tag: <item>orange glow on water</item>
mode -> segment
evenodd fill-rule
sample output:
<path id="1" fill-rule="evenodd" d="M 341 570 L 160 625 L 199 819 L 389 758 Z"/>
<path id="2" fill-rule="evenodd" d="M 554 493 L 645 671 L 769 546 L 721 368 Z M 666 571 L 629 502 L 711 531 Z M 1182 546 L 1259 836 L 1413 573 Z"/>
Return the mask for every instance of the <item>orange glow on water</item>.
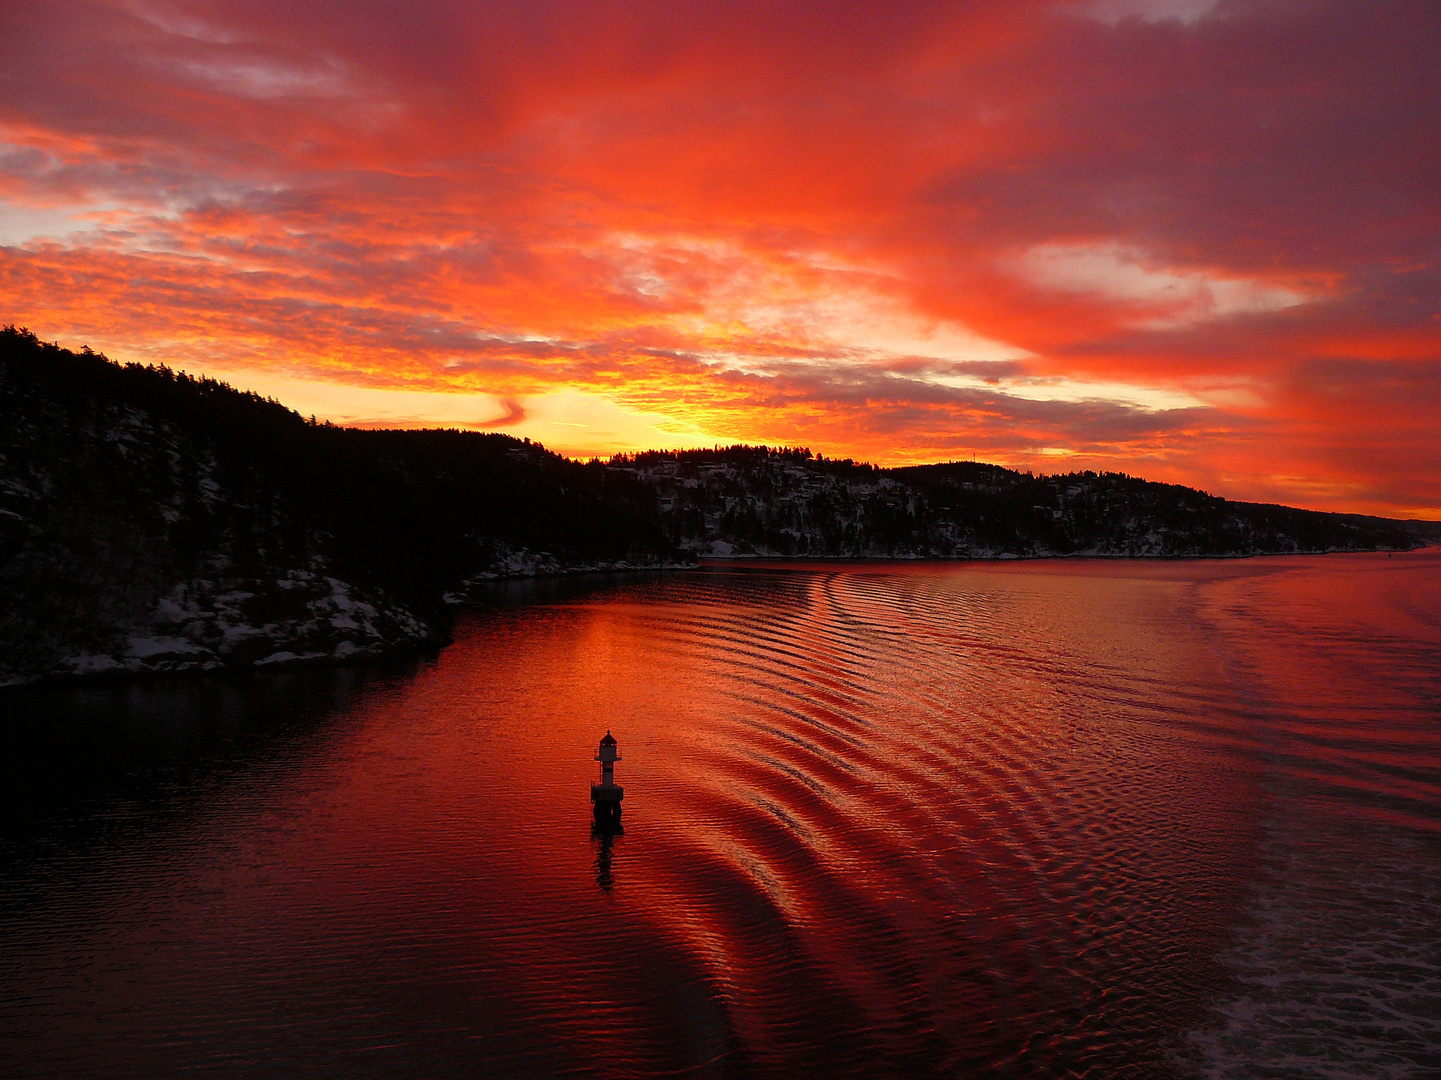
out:
<path id="1" fill-rule="evenodd" d="M 628 579 L 510 582 L 458 619 L 454 645 L 398 676 L 299 670 L 247 680 L 158 681 L 17 695 L 2 776 L 18 815 L 0 821 L 9 861 L 0 881 L 0 1019 L 26 1039 L 0 1042 L 0 1073 L 141 1078 L 195 1071 L 330 1076 L 355 1070 L 398 1076 L 585 1074 L 623 1079 L 716 1071 L 848 1077 L 990 1075 L 1153 1075 L 1200 1046 L 1234 1073 L 1308 1052 L 1315 1072 L 1348 1072 L 1376 1047 L 1368 1022 L 1389 1023 L 1385 1053 L 1404 1064 L 1432 1058 L 1435 1013 L 1389 1009 L 1435 980 L 1435 844 L 1441 836 L 1441 731 L 1436 727 L 1441 551 L 1244 560 L 734 565 Z M 623 834 L 593 832 L 588 794 L 598 739 L 608 728 L 620 739 Z"/>

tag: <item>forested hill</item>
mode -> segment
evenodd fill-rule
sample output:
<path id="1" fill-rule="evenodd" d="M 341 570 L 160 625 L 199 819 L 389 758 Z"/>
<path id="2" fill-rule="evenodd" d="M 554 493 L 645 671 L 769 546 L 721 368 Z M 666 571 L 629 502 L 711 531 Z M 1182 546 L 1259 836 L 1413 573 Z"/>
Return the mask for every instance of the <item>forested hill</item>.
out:
<path id="1" fill-rule="evenodd" d="M 724 449 L 638 454 L 611 462 L 657 489 L 667 535 L 687 551 L 713 556 L 981 558 L 1077 555 L 1198 557 L 1412 548 L 1441 534 L 1433 525 L 1230 501 L 1189 488 L 1145 481 L 1116 472 L 1037 476 L 987 464 L 959 463 L 887 469 L 812 456 L 808 451 L 737 446 Z"/>
<path id="2" fill-rule="evenodd" d="M 275 401 L 161 368 L 115 364 L 89 351 L 71 352 L 10 327 L 0 331 L 0 685 L 80 674 L 168 671 L 359 659 L 446 640 L 446 602 L 463 599 L 497 576 L 686 565 L 698 556 L 1003 557 L 1086 553 L 1120 555 L 1224 555 L 1413 547 L 1422 526 L 1237 503 L 1116 474 L 1035 477 L 988 465 L 956 464 L 889 470 L 760 447 L 643 454 L 583 465 L 509 436 L 453 431 L 370 431 L 311 423 Z"/>
<path id="3" fill-rule="evenodd" d="M 311 423 L 274 401 L 160 368 L 115 364 L 96 354 L 70 352 L 9 327 L 0 331 L 0 684 L 69 673 L 189 669 L 361 657 L 445 639 L 444 595 L 480 577 L 560 569 L 650 566 L 674 562 L 678 550 L 662 535 L 652 488 L 625 472 L 575 462 L 509 436 L 451 431 L 368 431 Z"/>

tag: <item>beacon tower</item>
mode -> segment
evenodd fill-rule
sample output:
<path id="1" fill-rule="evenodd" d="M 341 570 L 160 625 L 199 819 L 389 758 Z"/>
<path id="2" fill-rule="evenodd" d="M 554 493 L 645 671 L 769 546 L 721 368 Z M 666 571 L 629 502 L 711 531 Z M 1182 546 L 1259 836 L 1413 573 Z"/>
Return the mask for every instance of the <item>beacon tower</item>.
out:
<path id="1" fill-rule="evenodd" d="M 595 760 L 601 763 L 601 778 L 599 783 L 592 782 L 591 786 L 594 820 L 599 827 L 618 826 L 620 821 L 624 788 L 614 783 L 614 762 L 621 760 L 616 739 L 608 732 L 600 742 Z"/>

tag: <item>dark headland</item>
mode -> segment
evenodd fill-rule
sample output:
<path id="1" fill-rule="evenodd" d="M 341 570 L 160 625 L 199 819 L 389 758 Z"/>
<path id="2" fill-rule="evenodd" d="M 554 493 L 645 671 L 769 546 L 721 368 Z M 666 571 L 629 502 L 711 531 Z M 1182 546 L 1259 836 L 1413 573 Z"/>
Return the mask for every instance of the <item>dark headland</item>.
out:
<path id="1" fill-rule="evenodd" d="M 1061 556 L 1220 557 L 1336 551 L 1406 550 L 1441 538 L 1440 525 L 1237 502 L 1117 473 L 1038 476 L 975 462 L 887 469 L 812 455 L 808 450 L 739 446 L 715 450 L 655 452 L 581 464 L 511 436 L 475 432 L 359 430 L 310 421 L 272 400 L 159 367 L 117 364 L 89 351 L 73 352 L 11 327 L 0 331 L 0 687 L 60 678 L 360 660 L 437 646 L 447 640 L 447 608 L 499 577 L 689 566 L 700 557 L 939 559 Z"/>

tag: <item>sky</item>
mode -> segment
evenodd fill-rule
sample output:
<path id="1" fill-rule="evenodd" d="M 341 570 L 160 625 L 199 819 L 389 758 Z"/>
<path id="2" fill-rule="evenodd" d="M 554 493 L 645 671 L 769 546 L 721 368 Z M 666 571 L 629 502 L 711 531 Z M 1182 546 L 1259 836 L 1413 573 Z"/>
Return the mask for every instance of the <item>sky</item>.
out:
<path id="1" fill-rule="evenodd" d="M 7 0 L 0 2 L 0 319 L 67 346 L 218 377 L 338 424 L 463 427 L 525 436 L 573 456 L 742 442 L 792 445 L 887 465 L 975 459 L 1046 473 L 1101 469 L 1196 486 L 1227 497 L 1395 516 L 1441 517 L 1441 13 L 1435 0 L 1097 0 L 974 2 L 598 2 Z"/>

